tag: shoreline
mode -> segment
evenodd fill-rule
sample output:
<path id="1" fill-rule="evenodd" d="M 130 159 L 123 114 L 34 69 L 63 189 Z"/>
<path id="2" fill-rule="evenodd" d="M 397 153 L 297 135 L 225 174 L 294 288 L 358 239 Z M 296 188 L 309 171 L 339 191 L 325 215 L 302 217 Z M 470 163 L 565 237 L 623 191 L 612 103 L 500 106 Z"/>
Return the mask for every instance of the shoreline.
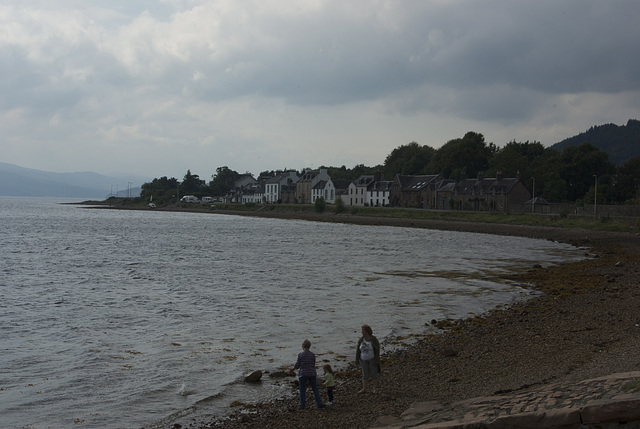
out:
<path id="1" fill-rule="evenodd" d="M 218 422 L 178 422 L 186 427 L 234 429 L 251 428 L 305 427 L 310 429 L 331 427 L 370 428 L 383 416 L 398 416 L 417 401 L 436 401 L 447 404 L 474 397 L 514 393 L 560 381 L 574 382 L 615 373 L 640 370 L 640 357 L 636 351 L 640 336 L 640 251 L 640 235 L 636 233 L 611 233 L 587 230 L 449 221 L 412 220 L 365 217 L 305 214 L 218 212 L 220 214 L 258 216 L 305 220 L 434 229 L 519 236 L 557 241 L 588 248 L 594 258 L 541 269 L 530 269 L 506 277 L 545 293 L 507 308 L 495 310 L 484 316 L 455 321 L 447 333 L 425 337 L 413 345 L 384 356 L 380 394 L 356 395 L 361 386 L 359 371 L 348 371 L 339 377 L 335 404 L 325 409 L 308 408 L 299 412 L 297 396 L 233 411 L 228 419 Z"/>
<path id="2" fill-rule="evenodd" d="M 184 428 L 219 428 L 223 429 L 301 427 L 312 429 L 329 427 L 370 428 L 383 416 L 397 417 L 415 402 L 434 401 L 446 404 L 480 396 L 508 395 L 559 382 L 575 382 L 616 373 L 640 370 L 640 354 L 637 350 L 640 334 L 640 233 L 614 233 L 589 230 L 451 221 L 422 220 L 308 213 L 236 212 L 208 212 L 208 213 L 347 223 L 433 229 L 518 236 L 558 241 L 589 249 L 590 259 L 544 268 L 531 268 L 504 277 L 543 293 L 524 302 L 490 312 L 486 315 L 455 321 L 445 333 L 422 338 L 415 344 L 383 356 L 383 371 L 380 381 L 380 394 L 356 395 L 361 383 L 359 370 L 349 370 L 337 377 L 336 404 L 324 409 L 308 408 L 299 412 L 297 395 L 270 403 L 232 408 L 230 416 L 221 421 L 199 421 L 186 419 L 174 422 Z"/>

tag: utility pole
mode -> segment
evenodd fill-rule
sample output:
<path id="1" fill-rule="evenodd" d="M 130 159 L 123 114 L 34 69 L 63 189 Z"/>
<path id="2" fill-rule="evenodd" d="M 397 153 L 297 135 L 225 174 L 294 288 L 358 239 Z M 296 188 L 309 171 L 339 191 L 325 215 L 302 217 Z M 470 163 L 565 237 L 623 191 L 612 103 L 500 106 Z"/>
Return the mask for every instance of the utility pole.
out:
<path id="1" fill-rule="evenodd" d="M 533 182 L 533 186 L 532 203 L 532 213 L 536 212 L 535 211 L 535 177 L 532 177 Z"/>
<path id="2" fill-rule="evenodd" d="M 595 179 L 595 184 L 594 203 L 594 218 L 597 218 L 597 192 L 598 180 L 597 175 L 593 175 Z"/>

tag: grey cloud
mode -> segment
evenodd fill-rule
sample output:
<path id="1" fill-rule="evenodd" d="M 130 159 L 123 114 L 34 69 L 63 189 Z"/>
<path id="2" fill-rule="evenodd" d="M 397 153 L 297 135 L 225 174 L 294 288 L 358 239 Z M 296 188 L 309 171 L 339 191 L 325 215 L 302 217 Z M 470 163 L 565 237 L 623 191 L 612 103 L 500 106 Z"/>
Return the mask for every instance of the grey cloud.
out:
<path id="1" fill-rule="evenodd" d="M 231 54 L 222 64 L 214 62 L 202 65 L 211 75 L 201 94 L 216 99 L 253 94 L 281 98 L 300 105 L 330 105 L 395 96 L 398 92 L 415 90 L 422 86 L 440 86 L 455 89 L 504 86 L 549 94 L 591 92 L 613 93 L 639 89 L 640 58 L 635 54 L 640 39 L 639 6 L 632 2 L 516 2 L 495 1 L 485 2 L 410 3 L 413 8 L 401 14 L 400 27 L 386 27 L 384 20 L 334 16 L 330 12 L 295 22 L 279 21 L 260 23 L 262 30 L 278 41 L 274 49 L 258 40 Z"/>
<path id="2" fill-rule="evenodd" d="M 82 142 L 95 138 L 96 145 L 128 141 L 140 146 L 140 152 L 155 152 L 143 144 L 183 147 L 208 141 L 207 148 L 217 154 L 224 145 L 246 146 L 267 139 L 296 148 L 309 123 L 316 134 L 333 126 L 333 141 L 348 133 L 352 142 L 373 119 L 379 128 L 373 135 L 401 133 L 403 141 L 424 123 L 464 124 L 464 132 L 479 124 L 516 130 L 518 124 L 552 123 L 581 115 L 578 131 L 602 121 L 625 121 L 640 109 L 637 100 L 628 95 L 640 90 L 640 57 L 636 56 L 640 43 L 640 3 L 630 0 L 583 0 L 514 2 L 510 0 L 386 1 L 373 2 L 325 0 L 314 4 L 319 8 L 297 11 L 308 3 L 248 3 L 195 0 L 88 2 L 34 0 L 30 8 L 42 7 L 43 13 L 22 15 L 22 34 L 31 35 L 26 42 L 0 38 L 0 116 L 9 110 L 26 109 L 24 117 L 46 123 L 51 116 L 59 115 L 56 139 Z M 50 130 L 26 128 L 15 133 L 20 139 L 39 138 Z M 71 26 L 59 25 L 52 13 L 69 17 Z M 624 112 L 625 118 L 614 119 L 612 105 Z M 548 111 L 564 95 L 567 104 Z M 425 126 L 419 133 L 429 135 L 436 132 Z M 456 137 L 456 129 L 440 140 Z"/>

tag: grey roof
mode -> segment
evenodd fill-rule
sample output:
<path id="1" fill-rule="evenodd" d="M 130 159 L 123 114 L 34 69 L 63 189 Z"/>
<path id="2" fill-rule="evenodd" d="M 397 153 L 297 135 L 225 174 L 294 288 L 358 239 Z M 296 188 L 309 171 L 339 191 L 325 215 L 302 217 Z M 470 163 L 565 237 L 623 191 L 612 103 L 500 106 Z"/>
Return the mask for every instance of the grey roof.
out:
<path id="1" fill-rule="evenodd" d="M 331 179 L 337 192 L 339 190 L 347 190 L 352 181 L 348 179 Z"/>
<path id="2" fill-rule="evenodd" d="M 550 205 L 550 203 L 545 199 L 541 197 L 536 197 L 532 199 L 524 203 L 524 204 L 543 205 Z"/>
<path id="3" fill-rule="evenodd" d="M 466 179 L 459 181 L 456 187 L 456 192 L 460 194 L 472 194 L 476 195 L 491 194 L 504 194 L 509 193 L 514 186 L 520 181 L 516 178 L 499 178 L 486 178 Z"/>
<path id="4" fill-rule="evenodd" d="M 308 170 L 300 177 L 299 181 L 303 182 L 306 181 L 310 181 L 320 173 L 318 170 Z"/>
<path id="5" fill-rule="evenodd" d="M 289 180 L 292 180 L 294 182 L 298 180 L 298 176 L 296 172 L 283 172 L 285 173 L 280 173 L 273 177 L 269 179 L 266 183 L 269 184 L 280 184 L 282 185 L 288 183 Z M 295 180 L 292 179 L 295 178 Z"/>
<path id="6" fill-rule="evenodd" d="M 386 191 L 390 190 L 393 183 L 392 181 L 378 181 L 373 184 L 372 190 L 375 191 Z"/>
<path id="7" fill-rule="evenodd" d="M 436 184 L 436 191 L 441 192 L 453 192 L 455 191 L 456 183 L 454 180 L 450 179 L 444 179 L 442 180 Z"/>
<path id="8" fill-rule="evenodd" d="M 439 175 L 397 175 L 402 191 L 420 191 L 433 183 L 435 179 L 439 178 Z"/>
<path id="9" fill-rule="evenodd" d="M 313 187 L 313 189 L 324 189 L 327 183 L 327 181 L 318 181 Z"/>
<path id="10" fill-rule="evenodd" d="M 352 182 L 357 186 L 367 186 L 373 182 L 375 180 L 374 175 L 362 175 L 356 179 L 356 180 Z"/>

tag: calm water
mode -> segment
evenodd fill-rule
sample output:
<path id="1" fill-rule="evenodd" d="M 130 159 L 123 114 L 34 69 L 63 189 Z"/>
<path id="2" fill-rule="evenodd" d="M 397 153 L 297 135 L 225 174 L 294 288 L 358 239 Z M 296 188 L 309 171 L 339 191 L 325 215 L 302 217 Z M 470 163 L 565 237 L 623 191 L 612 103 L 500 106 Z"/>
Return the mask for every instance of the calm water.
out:
<path id="1" fill-rule="evenodd" d="M 547 241 L 476 234 L 251 218 L 209 214 L 98 210 L 59 204 L 60 200 L 0 198 L 0 426 L 40 428 L 88 427 L 113 428 L 152 427 L 224 415 L 234 399 L 250 402 L 289 394 L 290 387 L 267 380 L 259 386 L 248 386 L 241 382 L 242 375 L 252 370 L 273 371 L 293 364 L 303 339 L 309 338 L 319 359 L 328 359 L 335 368 L 345 367 L 351 359 L 361 324 L 369 323 L 388 350 L 394 338 L 430 329 L 424 323 L 434 319 L 466 317 L 527 296 L 526 290 L 498 279 L 498 274 L 535 263 L 549 264 L 582 258 L 582 250 Z"/>

